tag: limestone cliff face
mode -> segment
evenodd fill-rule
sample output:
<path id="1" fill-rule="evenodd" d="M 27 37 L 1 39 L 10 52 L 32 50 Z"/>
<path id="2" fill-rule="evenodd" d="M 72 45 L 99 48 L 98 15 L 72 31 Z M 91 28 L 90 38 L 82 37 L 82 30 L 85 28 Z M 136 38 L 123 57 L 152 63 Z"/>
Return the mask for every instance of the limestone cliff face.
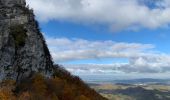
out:
<path id="1" fill-rule="evenodd" d="M 40 72 L 46 75 L 48 75 L 52 73 L 53 69 L 53 63 L 50 54 L 43 37 L 39 30 L 38 25 L 34 17 L 33 11 L 27 8 L 25 0 L 0 0 L 0 80 L 1 80 L 5 78 L 10 78 L 18 80 L 23 78 L 28 77 L 33 73 L 36 72 Z"/>

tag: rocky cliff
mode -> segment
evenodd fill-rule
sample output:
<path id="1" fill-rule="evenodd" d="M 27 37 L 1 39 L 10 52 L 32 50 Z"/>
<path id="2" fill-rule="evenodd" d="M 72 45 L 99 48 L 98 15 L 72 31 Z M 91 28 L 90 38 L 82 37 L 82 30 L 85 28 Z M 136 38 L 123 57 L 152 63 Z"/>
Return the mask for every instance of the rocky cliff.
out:
<path id="1" fill-rule="evenodd" d="M 38 24 L 34 18 L 33 11 L 26 7 L 25 8 L 26 4 L 25 0 L 0 0 L 0 100 L 106 100 L 93 90 L 88 87 L 79 77 L 73 76 L 63 68 L 56 65 L 54 67 L 51 56 L 44 39 L 40 32 Z M 47 77 L 52 76 L 54 77 Z"/>
<path id="2" fill-rule="evenodd" d="M 4 79 L 5 78 L 9 78 L 19 80 L 26 77 L 29 77 L 32 73 L 37 72 L 43 73 L 43 74 L 48 76 L 48 75 L 52 73 L 53 69 L 53 63 L 48 49 L 44 39 L 42 35 L 39 30 L 38 24 L 34 18 L 34 16 L 33 11 L 26 7 L 26 3 L 25 0 L 0 0 L 0 80 Z"/>

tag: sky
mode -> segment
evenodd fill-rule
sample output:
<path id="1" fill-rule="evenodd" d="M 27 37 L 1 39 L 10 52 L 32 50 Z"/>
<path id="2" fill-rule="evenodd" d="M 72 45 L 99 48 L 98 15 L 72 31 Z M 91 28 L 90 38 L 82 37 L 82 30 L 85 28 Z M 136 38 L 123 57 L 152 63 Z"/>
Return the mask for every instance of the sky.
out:
<path id="1" fill-rule="evenodd" d="M 106 78 L 117 79 L 149 78 L 169 78 L 170 74 L 170 38 L 170 0 L 27 0 L 27 5 L 34 10 L 35 15 L 40 25 L 41 31 L 45 37 L 52 56 L 55 63 L 64 66 L 68 71 L 85 79 L 84 76 L 88 76 L 89 77 L 93 76 L 95 77 L 99 76 L 99 78 L 102 76 Z"/>

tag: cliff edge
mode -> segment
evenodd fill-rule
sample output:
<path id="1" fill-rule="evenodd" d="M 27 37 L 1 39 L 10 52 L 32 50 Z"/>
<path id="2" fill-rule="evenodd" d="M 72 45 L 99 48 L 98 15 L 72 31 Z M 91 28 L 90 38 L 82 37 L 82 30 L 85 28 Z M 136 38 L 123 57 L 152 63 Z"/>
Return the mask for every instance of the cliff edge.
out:
<path id="1" fill-rule="evenodd" d="M 30 73 L 38 72 L 43 73 L 43 74 L 48 76 L 53 70 L 53 63 L 49 51 L 45 42 L 44 38 L 40 32 L 38 24 L 34 17 L 33 11 L 26 7 L 26 3 L 25 0 L 0 0 L 0 78 L 1 80 L 5 78 L 10 78 L 18 80 L 23 78 L 28 77 L 32 74 Z"/>

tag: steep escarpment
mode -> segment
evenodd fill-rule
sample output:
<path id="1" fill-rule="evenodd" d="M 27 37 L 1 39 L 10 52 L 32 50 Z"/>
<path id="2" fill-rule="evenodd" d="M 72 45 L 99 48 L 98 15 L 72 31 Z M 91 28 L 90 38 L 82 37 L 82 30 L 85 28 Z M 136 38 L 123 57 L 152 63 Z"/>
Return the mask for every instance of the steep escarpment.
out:
<path id="1" fill-rule="evenodd" d="M 53 68 L 53 65 L 50 54 L 46 45 L 43 37 L 39 30 L 38 25 L 38 24 L 34 18 L 33 10 L 29 10 L 26 6 L 25 8 L 26 4 L 25 0 L 0 0 L 0 78 L 2 79 L 6 78 L 10 78 L 18 80 L 31 75 L 31 73 L 38 72 L 45 74 L 43 75 L 48 75 L 52 72 Z"/>
<path id="2" fill-rule="evenodd" d="M 101 96 L 87 86 L 81 79 L 77 77 L 72 75 L 64 69 L 58 65 L 54 65 L 49 51 L 42 34 L 40 32 L 38 24 L 34 17 L 33 10 L 30 10 L 26 5 L 25 0 L 0 0 L 0 100 L 107 100 Z"/>

